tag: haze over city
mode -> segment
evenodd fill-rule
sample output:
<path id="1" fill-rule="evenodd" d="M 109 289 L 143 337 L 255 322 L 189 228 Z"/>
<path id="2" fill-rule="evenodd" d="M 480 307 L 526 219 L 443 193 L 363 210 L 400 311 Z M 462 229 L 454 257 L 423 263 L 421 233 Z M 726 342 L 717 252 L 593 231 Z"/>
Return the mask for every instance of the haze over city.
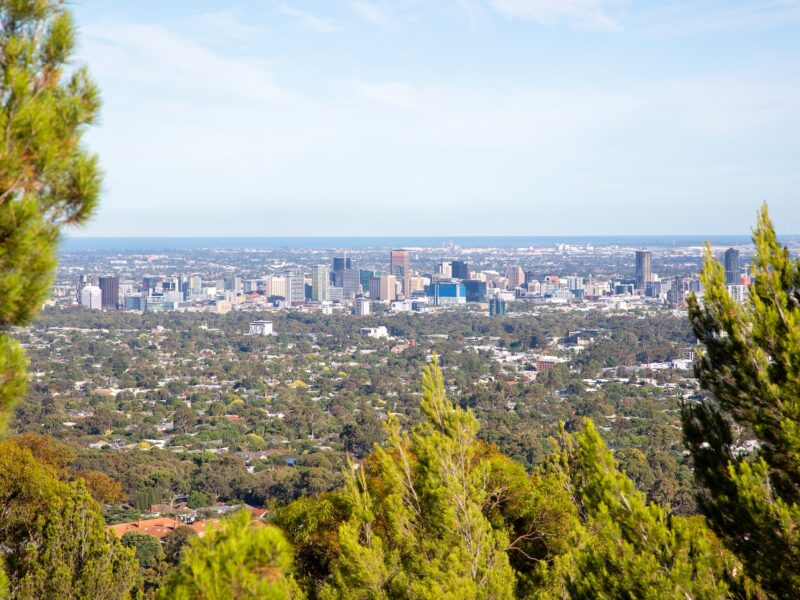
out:
<path id="1" fill-rule="evenodd" d="M 103 201 L 95 219 L 69 236 L 271 236 L 748 234 L 761 201 L 767 200 L 781 234 L 800 233 L 800 163 L 800 5 L 796 2 L 675 2 L 484 0 L 369 2 L 119 2 L 87 0 L 73 6 L 80 31 L 78 58 L 89 66 L 104 96 L 99 124 L 87 136 L 88 147 L 99 154 L 105 174 Z"/>

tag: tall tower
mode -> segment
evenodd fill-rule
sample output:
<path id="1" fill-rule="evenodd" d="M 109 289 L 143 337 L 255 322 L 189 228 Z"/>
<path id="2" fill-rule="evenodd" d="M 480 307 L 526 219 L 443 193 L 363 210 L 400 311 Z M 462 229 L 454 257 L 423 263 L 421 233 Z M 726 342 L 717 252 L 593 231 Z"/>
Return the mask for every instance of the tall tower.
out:
<path id="1" fill-rule="evenodd" d="M 636 282 L 635 287 L 639 290 L 645 290 L 648 284 L 652 279 L 651 269 L 652 257 L 652 252 L 648 250 L 636 251 Z"/>
<path id="2" fill-rule="evenodd" d="M 525 274 L 522 268 L 518 265 L 514 266 L 509 266 L 507 270 L 507 286 L 509 290 L 514 290 L 522 285 L 524 281 Z"/>
<path id="3" fill-rule="evenodd" d="M 313 267 L 312 272 L 312 299 L 316 301 L 328 301 L 330 298 L 329 292 L 330 276 L 329 268 L 325 265 L 318 265 Z"/>
<path id="4" fill-rule="evenodd" d="M 724 253 L 724 261 L 726 285 L 738 285 L 741 271 L 740 264 L 740 253 L 738 249 L 730 248 Z"/>
<path id="5" fill-rule="evenodd" d="M 397 280 L 402 282 L 402 291 L 405 297 L 410 297 L 410 284 L 409 280 L 410 276 L 409 255 L 408 250 L 402 249 L 392 249 L 390 257 L 390 272 Z"/>
<path id="6" fill-rule="evenodd" d="M 101 276 L 99 279 L 99 286 L 101 290 L 101 299 L 102 307 L 115 309 L 119 308 L 119 278 L 116 276 Z"/>

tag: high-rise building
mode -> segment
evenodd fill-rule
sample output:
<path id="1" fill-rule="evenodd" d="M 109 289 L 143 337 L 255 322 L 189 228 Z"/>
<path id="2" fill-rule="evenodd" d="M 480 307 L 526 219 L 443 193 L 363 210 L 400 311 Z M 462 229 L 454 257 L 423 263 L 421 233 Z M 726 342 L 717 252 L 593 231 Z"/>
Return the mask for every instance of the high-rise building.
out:
<path id="1" fill-rule="evenodd" d="M 459 260 L 453 260 L 451 264 L 452 277 L 455 278 L 464 280 L 469 279 L 469 272 L 468 265 L 465 261 Z"/>
<path id="2" fill-rule="evenodd" d="M 442 261 L 438 266 L 437 270 L 437 274 L 444 278 L 448 279 L 453 277 L 452 270 L 452 261 Z"/>
<path id="3" fill-rule="evenodd" d="M 361 316 L 366 316 L 370 314 L 370 301 L 363 297 L 359 297 L 355 299 L 352 311 L 354 315 Z"/>
<path id="4" fill-rule="evenodd" d="M 502 316 L 506 315 L 506 302 L 498 297 L 494 297 L 489 300 L 489 312 L 490 316 Z"/>
<path id="5" fill-rule="evenodd" d="M 342 276 L 341 286 L 343 291 L 343 298 L 348 299 L 353 299 L 361 293 L 361 288 L 360 275 L 359 271 L 351 269 L 347 269 L 341 272 Z"/>
<path id="6" fill-rule="evenodd" d="M 330 272 L 328 267 L 325 265 L 317 265 L 312 268 L 312 299 L 321 302 L 329 301 Z"/>
<path id="7" fill-rule="evenodd" d="M 724 261 L 726 285 L 738 285 L 741 272 L 740 263 L 740 253 L 738 249 L 730 248 L 724 253 Z"/>
<path id="8" fill-rule="evenodd" d="M 467 280 L 462 283 L 464 283 L 466 294 L 466 302 L 485 302 L 487 291 L 487 285 L 485 281 L 473 280 Z"/>
<path id="9" fill-rule="evenodd" d="M 648 250 L 636 251 L 636 272 L 635 285 L 636 289 L 642 291 L 646 290 L 647 285 L 652 279 L 651 265 L 652 263 L 652 252 Z"/>
<path id="10" fill-rule="evenodd" d="M 102 309 L 102 292 L 100 286 L 90 285 L 86 285 L 81 290 L 81 306 L 88 309 Z"/>
<path id="11" fill-rule="evenodd" d="M 411 274 L 410 269 L 409 255 L 408 250 L 400 249 L 392 249 L 390 255 L 390 272 L 402 285 L 402 293 L 406 296 L 410 296 L 410 290 L 409 279 Z"/>
<path id="12" fill-rule="evenodd" d="M 396 276 L 392 275 L 380 275 L 372 278 L 370 288 L 370 299 L 376 301 L 390 301 L 395 300 L 396 297 L 395 292 L 397 284 Z"/>
<path id="13" fill-rule="evenodd" d="M 359 270 L 359 279 L 362 293 L 366 293 L 370 291 L 371 281 L 375 273 L 369 270 Z"/>
<path id="14" fill-rule="evenodd" d="M 285 279 L 284 297 L 288 305 L 299 304 L 303 304 L 305 301 L 305 280 L 302 272 L 298 272 L 288 275 Z"/>
<path id="15" fill-rule="evenodd" d="M 507 270 L 507 285 L 508 289 L 513 290 L 519 287 L 523 284 L 525 278 L 525 274 L 522 268 L 518 265 L 514 266 L 509 266 Z"/>
<path id="16" fill-rule="evenodd" d="M 352 268 L 352 262 L 350 257 L 334 257 L 332 263 L 332 267 L 333 271 L 341 271 L 348 270 Z"/>
<path id="17" fill-rule="evenodd" d="M 119 292 L 119 277 L 115 276 L 101 276 L 99 279 L 99 287 L 101 290 L 101 303 L 103 308 L 109 308 L 116 309 L 120 307 Z"/>

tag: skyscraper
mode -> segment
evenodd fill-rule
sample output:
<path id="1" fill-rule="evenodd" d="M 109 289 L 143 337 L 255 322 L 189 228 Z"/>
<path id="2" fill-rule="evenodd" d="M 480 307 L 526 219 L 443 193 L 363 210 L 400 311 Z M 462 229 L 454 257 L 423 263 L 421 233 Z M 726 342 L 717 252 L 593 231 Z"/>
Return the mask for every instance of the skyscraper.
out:
<path id="1" fill-rule="evenodd" d="M 395 300 L 396 278 L 392 275 L 374 276 L 371 281 L 370 292 L 370 299 L 377 301 L 388 301 Z"/>
<path id="2" fill-rule="evenodd" d="M 297 272 L 286 276 L 285 289 L 285 299 L 288 305 L 305 303 L 305 281 L 302 271 Z"/>
<path id="3" fill-rule="evenodd" d="M 352 268 L 352 262 L 350 257 L 334 257 L 332 263 L 332 267 L 334 271 L 341 271 L 348 270 Z"/>
<path id="4" fill-rule="evenodd" d="M 464 280 L 469 279 L 469 272 L 468 265 L 465 261 L 459 260 L 455 260 L 451 262 L 452 277 L 455 278 Z"/>
<path id="5" fill-rule="evenodd" d="M 410 291 L 409 281 L 410 275 L 410 271 L 409 254 L 407 250 L 401 249 L 393 249 L 390 255 L 390 272 L 397 280 L 402 282 L 402 291 L 405 296 L 410 296 Z"/>
<path id="6" fill-rule="evenodd" d="M 738 249 L 730 248 L 724 253 L 724 261 L 726 285 L 738 285 L 741 271 L 740 264 L 740 253 Z"/>
<path id="7" fill-rule="evenodd" d="M 636 251 L 636 289 L 644 291 L 646 289 L 647 285 L 652 279 L 651 268 L 652 256 L 652 252 L 648 250 Z"/>
<path id="8" fill-rule="evenodd" d="M 329 300 L 330 273 L 328 267 L 324 265 L 317 265 L 312 268 L 312 300 L 323 302 Z"/>
<path id="9" fill-rule="evenodd" d="M 102 292 L 99 286 L 91 285 L 86 285 L 81 290 L 81 304 L 84 308 L 93 309 L 102 309 Z"/>
<path id="10" fill-rule="evenodd" d="M 99 279 L 99 287 L 101 290 L 101 303 L 103 308 L 110 308 L 115 309 L 119 308 L 119 278 L 116 276 L 101 276 Z"/>
<path id="11" fill-rule="evenodd" d="M 521 286 L 524 281 L 525 275 L 523 269 L 518 265 L 514 266 L 509 266 L 507 270 L 507 285 L 508 289 L 513 290 Z"/>

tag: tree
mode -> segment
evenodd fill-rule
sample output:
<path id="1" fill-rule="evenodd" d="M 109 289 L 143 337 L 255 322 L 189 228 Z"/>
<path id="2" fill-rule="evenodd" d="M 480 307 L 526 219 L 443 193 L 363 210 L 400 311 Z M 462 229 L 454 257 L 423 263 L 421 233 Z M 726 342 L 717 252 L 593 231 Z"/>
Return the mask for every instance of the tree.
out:
<path id="1" fill-rule="evenodd" d="M 12 597 L 17 598 L 51 598 L 88 597 L 100 599 L 128 599 L 130 591 L 137 583 L 138 576 L 135 558 L 112 534 L 106 532 L 99 507 L 86 490 L 81 481 L 69 483 L 59 480 L 51 465 L 37 461 L 28 449 L 10 440 L 0 443 L 0 537 Z"/>
<path id="2" fill-rule="evenodd" d="M 485 467 L 476 442 L 478 423 L 472 412 L 455 406 L 446 398 L 442 375 L 435 360 L 423 373 L 421 410 L 426 418 L 410 434 L 402 432 L 396 419 L 392 418 L 387 425 L 388 449 L 377 448 L 369 461 L 346 471 L 346 496 L 350 504 L 351 516 L 339 529 L 340 553 L 325 593 L 340 598 L 413 597 L 512 598 L 514 575 L 506 551 L 509 541 L 503 529 L 494 529 L 482 511 L 489 494 Z"/>
<path id="3" fill-rule="evenodd" d="M 181 558 L 183 551 L 192 539 L 197 536 L 197 532 L 189 526 L 180 526 L 163 538 L 163 547 L 165 558 L 170 564 L 174 566 L 178 564 Z"/>
<path id="4" fill-rule="evenodd" d="M 21 347 L 7 332 L 8 327 L 28 324 L 48 295 L 52 281 L 58 232 L 63 225 L 83 223 L 92 212 L 98 196 L 101 178 L 96 157 L 87 152 L 81 142 L 86 127 L 93 122 L 99 106 L 98 93 L 86 70 L 69 67 L 76 36 L 70 13 L 57 0 L 0 0 L 0 134 L 3 151 L 0 155 L 0 332 L 0 429 L 4 428 L 10 409 L 26 388 L 26 357 Z"/>
<path id="5" fill-rule="evenodd" d="M 658 505 L 646 502 L 645 494 L 637 490 L 629 477 L 617 469 L 614 458 L 597 433 L 591 420 L 587 419 L 582 432 L 574 437 L 562 431 L 561 436 L 562 451 L 550 458 L 559 463 L 558 469 L 568 474 L 569 483 L 587 532 L 577 547 L 577 551 L 560 556 L 555 563 L 554 575 L 564 574 L 566 581 L 566 588 L 571 598 L 720 598 L 728 594 L 726 579 L 731 566 L 711 550 L 711 540 L 704 527 L 688 524 Z"/>
<path id="6" fill-rule="evenodd" d="M 280 530 L 272 525 L 253 524 L 249 511 L 243 510 L 222 521 L 218 528 L 208 530 L 204 537 L 194 537 L 183 552 L 179 565 L 168 577 L 158 592 L 158 598 L 173 600 L 226 600 L 232 598 L 239 600 L 281 600 L 303 597 L 292 577 L 292 555 L 291 548 Z"/>
<path id="7" fill-rule="evenodd" d="M 164 559 L 164 552 L 160 542 L 157 538 L 151 535 L 135 531 L 129 531 L 122 536 L 121 543 L 124 547 L 133 549 L 140 566 L 144 568 L 150 568 L 158 566 Z"/>
<path id="8" fill-rule="evenodd" d="M 682 411 L 685 442 L 693 457 L 696 477 L 705 490 L 698 501 L 713 530 L 742 561 L 748 573 L 767 591 L 777 597 L 792 597 L 800 587 L 800 261 L 791 261 L 788 250 L 779 244 L 765 204 L 760 211 L 753 238 L 757 250 L 752 263 L 753 282 L 749 288 L 749 297 L 744 304 L 737 304 L 726 289 L 724 268 L 707 250 L 701 280 L 706 291 L 702 301 L 693 295 L 689 299 L 689 316 L 696 337 L 702 346 L 695 371 L 709 397 L 685 403 Z M 749 451 L 738 446 L 740 433 L 754 441 Z"/>

